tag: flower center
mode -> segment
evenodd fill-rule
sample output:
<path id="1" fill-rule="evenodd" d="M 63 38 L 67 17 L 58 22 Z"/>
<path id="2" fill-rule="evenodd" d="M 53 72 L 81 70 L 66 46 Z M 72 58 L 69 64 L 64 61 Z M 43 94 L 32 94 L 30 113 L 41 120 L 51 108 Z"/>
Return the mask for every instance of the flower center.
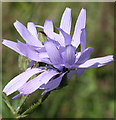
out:
<path id="1" fill-rule="evenodd" d="M 68 68 L 64 67 L 63 67 L 62 71 L 64 72 L 68 71 Z"/>

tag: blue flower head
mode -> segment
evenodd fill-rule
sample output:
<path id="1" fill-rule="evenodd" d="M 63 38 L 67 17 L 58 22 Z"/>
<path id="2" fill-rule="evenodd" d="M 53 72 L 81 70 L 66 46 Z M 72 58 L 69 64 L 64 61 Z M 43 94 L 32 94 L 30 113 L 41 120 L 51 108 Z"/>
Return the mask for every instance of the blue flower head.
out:
<path id="1" fill-rule="evenodd" d="M 18 21 L 15 22 L 14 25 L 17 30 L 22 37 L 26 42 L 26 44 L 23 43 L 18 40 L 18 43 L 3 39 L 2 45 L 3 44 L 12 49 L 21 55 L 32 60 L 27 70 L 14 78 L 7 84 L 3 90 L 3 92 L 7 95 L 9 95 L 18 90 L 20 92 L 17 96 L 13 97 L 13 99 L 22 95 L 22 94 L 27 95 L 32 93 L 38 89 L 45 89 L 45 90 L 42 94 L 53 90 L 59 87 L 64 82 L 62 81 L 67 81 L 72 76 L 76 73 L 78 78 L 87 68 L 91 68 L 100 67 L 105 65 L 113 61 L 113 55 L 109 55 L 104 57 L 89 59 L 91 54 L 94 48 L 90 47 L 86 48 L 86 32 L 85 28 L 86 24 L 86 10 L 82 8 L 78 17 L 76 23 L 74 31 L 72 38 L 71 38 L 70 34 L 71 28 L 71 10 L 70 8 L 66 8 L 63 14 L 59 28 L 55 27 L 59 30 L 59 34 L 55 33 L 53 27 L 54 29 L 53 24 L 51 20 L 46 20 L 44 24 L 44 26 L 36 25 L 34 23 L 30 22 L 27 24 L 27 28 L 21 23 Z M 37 32 L 36 27 L 42 28 L 44 32 L 47 37 L 47 40 L 40 42 L 42 40 L 39 40 Z M 36 66 L 34 69 L 33 66 L 36 62 L 40 62 L 45 63 L 45 66 Z M 81 50 L 82 51 L 78 52 L 77 53 L 76 49 L 80 44 Z M 31 80 L 29 80 L 32 76 L 38 74 L 36 77 Z"/>

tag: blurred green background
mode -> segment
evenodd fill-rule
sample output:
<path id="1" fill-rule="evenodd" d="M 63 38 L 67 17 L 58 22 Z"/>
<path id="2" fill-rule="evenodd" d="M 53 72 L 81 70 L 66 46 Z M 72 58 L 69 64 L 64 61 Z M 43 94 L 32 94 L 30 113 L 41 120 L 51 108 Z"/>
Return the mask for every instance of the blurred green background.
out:
<path id="1" fill-rule="evenodd" d="M 87 11 L 87 22 L 86 26 L 87 38 L 87 47 L 93 47 L 94 49 L 93 53 L 92 53 L 91 57 L 100 57 L 108 55 L 113 54 L 114 50 L 114 3 L 106 3 L 92 2 L 94 3 L 88 2 L 89 3 L 81 2 L 83 3 L 77 2 L 69 2 L 71 3 L 63 2 L 60 3 L 56 2 L 15 2 L 2 2 L 2 37 L 9 40 L 16 41 L 17 39 L 22 40 L 22 39 L 12 24 L 17 20 L 18 20 L 25 25 L 31 21 L 36 24 L 43 25 L 46 19 L 51 19 L 56 26 L 59 27 L 61 17 L 66 7 L 70 7 L 72 10 L 72 27 L 71 36 L 73 33 L 75 23 L 81 9 L 81 8 L 85 8 Z M 78 79 L 75 74 L 69 81 L 69 85 L 58 91 L 51 92 L 51 94 L 43 104 L 36 109 L 37 110 L 28 117 L 33 118 L 114 118 L 114 77 L 113 70 L 114 72 L 113 63 L 112 63 L 100 68 L 87 69 Z M 7 47 L 3 46 L 2 49 L 2 88 L 14 77 L 22 72 L 18 67 L 18 54 Z M 31 103 L 39 98 L 41 91 L 37 90 L 35 93 L 31 94 L 25 105 L 24 109 L 26 109 Z M 13 118 L 12 114 L 3 101 L 2 106 L 3 118 Z M 15 94 L 9 96 L 9 99 L 14 108 L 18 106 L 20 98 L 13 100 L 10 99 L 17 93 L 13 93 Z M 56 33 L 58 31 L 55 29 Z"/>

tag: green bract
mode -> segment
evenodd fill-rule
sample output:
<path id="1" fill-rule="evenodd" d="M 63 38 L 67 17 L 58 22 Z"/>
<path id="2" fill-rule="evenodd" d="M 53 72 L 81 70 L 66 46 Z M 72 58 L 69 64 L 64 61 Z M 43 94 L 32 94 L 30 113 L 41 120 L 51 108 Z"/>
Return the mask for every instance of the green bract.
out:
<path id="1" fill-rule="evenodd" d="M 47 36 L 43 31 L 39 31 L 38 36 L 39 39 L 43 45 L 44 45 L 44 44 L 47 40 Z"/>

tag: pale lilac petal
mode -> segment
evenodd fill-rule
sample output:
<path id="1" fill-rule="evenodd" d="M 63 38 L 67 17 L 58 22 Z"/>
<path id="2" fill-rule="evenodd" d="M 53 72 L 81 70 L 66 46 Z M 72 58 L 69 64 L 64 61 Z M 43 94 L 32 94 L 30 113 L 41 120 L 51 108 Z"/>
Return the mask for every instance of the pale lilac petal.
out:
<path id="1" fill-rule="evenodd" d="M 60 46 L 61 46 L 58 41 L 55 40 L 50 38 L 47 36 L 48 41 L 50 41 L 54 43 L 55 45 L 55 47 L 56 45 L 58 49 Z"/>
<path id="2" fill-rule="evenodd" d="M 82 8 L 82 9 L 78 17 L 75 27 L 74 33 L 72 39 L 72 45 L 76 47 L 77 48 L 80 43 L 80 39 L 81 33 L 83 31 L 81 31 L 84 27 L 85 29 L 86 21 L 86 10 Z"/>
<path id="3" fill-rule="evenodd" d="M 35 27 L 39 28 L 44 29 L 44 27 L 40 25 L 35 25 Z"/>
<path id="4" fill-rule="evenodd" d="M 44 24 L 44 31 L 48 37 L 49 36 L 52 40 L 53 38 L 53 25 L 52 20 L 46 20 Z"/>
<path id="5" fill-rule="evenodd" d="M 3 39 L 3 40 L 2 44 L 6 46 L 15 51 L 21 55 L 23 55 L 24 57 L 24 55 L 17 46 L 17 43 L 15 42 Z"/>
<path id="6" fill-rule="evenodd" d="M 81 52 L 76 52 L 75 56 L 76 54 L 76 58 L 75 62 L 76 64 L 78 60 L 81 55 Z"/>
<path id="7" fill-rule="evenodd" d="M 46 52 L 45 47 L 44 46 L 40 47 L 36 47 L 36 46 L 29 45 L 32 49 L 37 50 L 39 52 Z"/>
<path id="8" fill-rule="evenodd" d="M 69 80 L 76 72 L 78 78 L 85 70 L 86 69 L 82 69 L 78 68 L 77 70 L 71 70 L 67 75 L 67 76 Z"/>
<path id="9" fill-rule="evenodd" d="M 19 94 L 17 95 L 12 98 L 13 100 L 23 95 L 21 94 Z"/>
<path id="10" fill-rule="evenodd" d="M 34 60 L 38 54 L 37 52 L 31 49 L 29 45 L 23 43 L 18 40 L 17 47 L 27 58 L 32 58 L 30 59 Z M 37 54 L 37 55 L 36 56 L 36 54 Z M 38 59 L 39 59 L 39 58 L 38 57 Z M 35 61 L 36 61 L 36 60 L 35 59 Z"/>
<path id="11" fill-rule="evenodd" d="M 56 75 L 59 74 L 59 73 L 53 70 L 50 70 L 46 71 L 42 73 L 35 78 L 24 84 L 19 90 L 20 93 L 25 94 L 25 95 L 30 94 L 37 90 L 42 84 L 47 84 L 50 79 Z"/>
<path id="12" fill-rule="evenodd" d="M 89 47 L 83 51 L 78 59 L 78 62 L 77 60 L 76 65 L 79 65 L 87 61 L 89 58 L 93 50 L 93 48 L 91 47 Z"/>
<path id="13" fill-rule="evenodd" d="M 29 69 L 26 71 L 20 74 L 14 78 L 7 84 L 3 90 L 4 93 L 6 93 L 6 95 L 10 95 L 11 94 L 21 87 L 23 84 L 27 82 L 29 78 L 38 73 L 42 72 L 42 70 L 37 68 L 32 68 L 34 69 Z"/>
<path id="14" fill-rule="evenodd" d="M 108 56 L 97 58 L 95 58 L 88 60 L 84 63 L 78 66 L 75 67 L 82 68 L 91 68 L 100 67 L 105 65 L 113 61 L 114 61 L 113 56 L 114 55 L 110 55 Z"/>
<path id="15" fill-rule="evenodd" d="M 53 63 L 51 63 L 50 59 L 46 58 L 44 58 L 40 61 L 38 62 L 43 62 L 48 64 L 53 65 Z"/>
<path id="16" fill-rule="evenodd" d="M 46 52 L 41 52 L 40 51 L 39 56 L 41 59 L 44 58 L 49 58 L 48 53 Z"/>
<path id="17" fill-rule="evenodd" d="M 32 66 L 37 62 L 32 60 L 29 64 L 28 68 L 27 69 L 34 67 Z"/>
<path id="18" fill-rule="evenodd" d="M 80 39 L 81 48 L 81 52 L 83 52 L 85 50 L 86 46 L 86 30 L 84 29 L 82 29 L 82 31 Z"/>
<path id="19" fill-rule="evenodd" d="M 48 28 L 47 24 L 45 24 L 46 25 L 46 29 L 43 30 L 45 31 L 46 34 L 47 34 L 47 39 L 48 39 L 48 41 L 52 41 L 54 43 L 54 42 L 57 42 L 57 44 L 60 44 L 61 46 L 65 46 L 64 37 L 59 34 L 56 33 L 54 31 L 50 30 Z M 46 31 L 45 30 L 46 30 Z M 54 41 L 54 42 L 53 41 Z"/>
<path id="20" fill-rule="evenodd" d="M 36 28 L 34 23 L 32 22 L 28 22 L 27 27 L 27 28 L 32 35 L 37 39 L 38 39 L 38 36 Z"/>
<path id="21" fill-rule="evenodd" d="M 62 55 L 62 52 L 64 52 L 66 48 L 67 47 L 61 46 L 59 47 L 59 51 Z"/>
<path id="22" fill-rule="evenodd" d="M 53 40 L 54 40 L 60 43 L 61 46 L 65 46 L 64 37 L 61 35 L 54 32 L 53 35 Z"/>
<path id="23" fill-rule="evenodd" d="M 42 60 L 45 56 L 45 53 L 44 52 L 40 53 L 37 52 L 32 49 L 26 44 L 23 43 L 19 41 L 18 40 L 17 47 L 21 52 L 21 54 L 22 52 L 24 56 L 32 60 L 37 61 L 41 61 L 41 58 Z M 47 55 L 46 53 L 46 57 L 49 57 Z"/>
<path id="24" fill-rule="evenodd" d="M 68 80 L 76 73 L 78 72 L 75 70 L 71 70 L 67 75 Z"/>
<path id="25" fill-rule="evenodd" d="M 83 69 L 79 68 L 75 71 L 77 72 L 77 77 L 81 76 L 81 74 L 87 69 Z"/>
<path id="26" fill-rule="evenodd" d="M 42 89 L 48 89 L 46 90 L 42 93 L 42 95 L 46 93 L 47 92 L 51 91 L 55 89 L 59 86 L 63 76 L 64 76 L 65 73 L 62 74 L 57 78 L 48 82 L 46 85 L 43 85 L 39 88 Z"/>
<path id="27" fill-rule="evenodd" d="M 32 35 L 29 31 L 23 24 L 16 20 L 16 22 L 14 24 L 15 27 L 23 39 L 30 45 L 37 46 L 37 47 L 41 47 L 42 45 L 40 41 Z"/>
<path id="28" fill-rule="evenodd" d="M 66 45 L 66 48 L 64 52 L 62 54 L 63 59 L 66 66 L 66 67 L 70 67 L 70 65 L 73 65 L 75 61 L 76 56 L 75 55 L 75 50 L 73 46 L 72 45 L 68 45 L 67 47 Z"/>
<path id="29" fill-rule="evenodd" d="M 48 54 L 48 55 L 50 59 L 53 64 L 60 64 L 62 61 L 61 55 L 57 48 L 53 43 L 54 42 L 48 41 L 50 42 L 46 42 L 44 45 Z"/>
<path id="30" fill-rule="evenodd" d="M 70 8 L 66 8 L 63 14 L 60 25 L 60 28 L 67 33 L 70 34 L 71 26 L 71 20 L 72 22 L 71 13 L 71 9 Z"/>
<path id="31" fill-rule="evenodd" d="M 65 32 L 60 28 L 55 27 L 62 33 L 62 34 L 64 38 L 65 43 L 65 47 L 66 46 L 71 44 L 71 40 L 72 40 L 70 35 Z"/>
<path id="32" fill-rule="evenodd" d="M 15 51 L 21 55 L 32 60 L 36 61 L 40 61 L 44 58 L 48 58 L 48 57 L 47 53 L 43 52 L 42 53 L 38 53 L 30 48 L 27 44 L 21 43 L 23 42 L 18 41 L 18 43 L 11 41 L 3 39 L 2 45 L 3 44 L 8 47 Z"/>

